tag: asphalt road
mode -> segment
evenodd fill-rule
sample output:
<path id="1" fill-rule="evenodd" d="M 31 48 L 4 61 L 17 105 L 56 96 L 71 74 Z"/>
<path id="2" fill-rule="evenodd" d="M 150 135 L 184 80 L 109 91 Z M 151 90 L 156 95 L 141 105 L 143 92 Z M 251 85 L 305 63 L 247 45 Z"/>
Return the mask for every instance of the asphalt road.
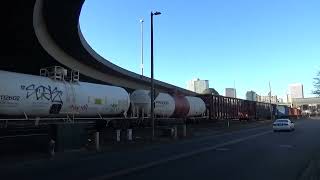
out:
<path id="1" fill-rule="evenodd" d="M 53 160 L 39 160 L 30 162 L 6 164 L 0 164 L 0 179 L 90 179 L 94 180 L 105 179 L 185 179 L 195 179 L 199 178 L 204 179 L 271 179 L 292 180 L 298 178 L 315 154 L 320 152 L 320 141 L 317 140 L 320 135 L 320 120 L 297 120 L 295 124 L 296 128 L 295 132 L 280 132 L 274 133 L 270 126 L 246 129 L 225 134 L 208 136 L 180 141 L 170 144 L 153 146 L 142 149 L 138 149 L 121 152 L 113 152 L 87 155 L 65 156 L 61 156 L 57 157 Z"/>

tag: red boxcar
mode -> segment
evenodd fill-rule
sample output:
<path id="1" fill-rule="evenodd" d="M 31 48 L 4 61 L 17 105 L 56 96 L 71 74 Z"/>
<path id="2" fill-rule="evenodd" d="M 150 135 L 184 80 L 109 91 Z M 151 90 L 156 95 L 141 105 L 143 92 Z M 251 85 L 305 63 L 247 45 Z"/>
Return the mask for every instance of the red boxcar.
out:
<path id="1" fill-rule="evenodd" d="M 236 119 L 243 120 L 256 119 L 256 103 L 255 101 L 251 101 L 234 98 L 221 96 L 213 95 L 199 95 L 199 97 L 203 99 L 206 105 L 207 109 L 207 115 L 208 115 L 210 119 L 214 120 L 223 119 Z"/>
<path id="2" fill-rule="evenodd" d="M 299 118 L 301 115 L 301 110 L 297 108 L 293 108 L 289 107 L 289 117 L 295 119 Z"/>

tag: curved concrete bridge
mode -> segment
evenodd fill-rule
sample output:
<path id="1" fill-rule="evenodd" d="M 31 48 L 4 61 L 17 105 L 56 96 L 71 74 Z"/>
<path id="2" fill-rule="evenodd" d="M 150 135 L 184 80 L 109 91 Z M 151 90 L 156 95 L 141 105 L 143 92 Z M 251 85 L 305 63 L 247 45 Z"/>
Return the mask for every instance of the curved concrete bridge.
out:
<path id="1" fill-rule="evenodd" d="M 81 76 L 81 80 L 99 83 L 111 84 L 129 89 L 150 89 L 150 79 L 117 66 L 94 52 L 85 40 L 82 35 L 79 24 L 79 17 L 84 0 L 18 0 L 16 1 L 8 1 L 7 6 L 3 7 L 4 11 L 2 26 L 3 38 L 2 45 L 3 49 L 2 57 L 0 63 L 0 69 L 5 70 L 38 75 L 40 68 L 51 66 L 58 65 L 68 68 L 80 70 Z M 155 80 L 155 88 L 159 91 L 173 93 L 180 93 L 188 95 L 195 95 L 195 93 L 173 85 Z"/>

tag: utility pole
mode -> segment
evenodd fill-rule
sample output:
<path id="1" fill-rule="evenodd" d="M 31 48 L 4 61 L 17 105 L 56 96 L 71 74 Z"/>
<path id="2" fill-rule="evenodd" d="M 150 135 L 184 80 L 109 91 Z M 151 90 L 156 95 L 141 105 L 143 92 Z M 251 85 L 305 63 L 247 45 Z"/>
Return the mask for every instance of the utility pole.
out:
<path id="1" fill-rule="evenodd" d="M 271 120 L 273 119 L 272 115 L 273 116 L 272 110 L 271 97 L 272 97 L 271 90 L 271 85 L 269 80 L 269 92 L 270 106 L 270 113 L 271 117 L 270 115 Z"/>
<path id="2" fill-rule="evenodd" d="M 152 128 L 152 138 L 156 137 L 155 136 L 155 131 L 154 114 L 154 72 L 153 65 L 154 67 L 153 56 L 153 16 L 155 15 L 159 15 L 162 13 L 155 11 L 157 12 L 151 12 L 151 112 Z"/>
<path id="3" fill-rule="evenodd" d="M 143 26 L 144 20 L 142 19 L 140 20 L 141 26 L 141 74 L 143 77 L 143 71 L 144 67 L 143 60 Z"/>
<path id="4" fill-rule="evenodd" d="M 236 92 L 235 83 L 235 79 L 234 81 L 234 85 L 233 83 L 234 87 L 234 98 L 236 98 Z"/>

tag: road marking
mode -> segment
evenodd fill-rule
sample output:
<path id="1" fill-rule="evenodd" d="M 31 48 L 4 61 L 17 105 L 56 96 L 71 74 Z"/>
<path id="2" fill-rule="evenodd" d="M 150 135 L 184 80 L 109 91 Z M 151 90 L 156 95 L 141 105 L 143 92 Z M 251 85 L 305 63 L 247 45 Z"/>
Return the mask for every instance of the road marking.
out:
<path id="1" fill-rule="evenodd" d="M 279 145 L 279 147 L 284 148 L 293 148 L 293 146 L 291 145 Z"/>
<path id="2" fill-rule="evenodd" d="M 26 135 L 19 135 L 5 136 L 1 136 L 0 139 L 10 138 L 21 137 L 37 136 L 44 136 L 49 134 L 28 134 Z"/>
<path id="3" fill-rule="evenodd" d="M 148 163 L 134 167 L 121 170 L 104 175 L 100 176 L 90 179 L 91 180 L 103 180 L 113 178 L 118 176 L 122 176 L 128 174 L 138 171 L 156 166 L 162 164 L 168 163 L 168 162 L 177 160 L 185 158 L 196 155 L 202 153 L 214 150 L 220 148 L 220 149 L 225 146 L 234 144 L 248 140 L 270 133 L 274 131 L 266 131 L 264 132 L 252 135 L 246 137 L 233 140 L 227 142 L 212 146 L 185 153 L 183 153 L 166 158 L 156 161 Z"/>
<path id="4" fill-rule="evenodd" d="M 248 132 L 256 130 L 267 129 L 268 127 L 266 126 L 262 126 L 264 127 L 257 127 L 240 130 L 237 130 L 229 132 L 221 133 L 222 134 L 218 133 L 214 133 L 210 135 L 209 133 L 207 134 L 205 135 L 207 136 L 201 137 L 202 136 L 197 136 L 193 139 L 190 139 L 179 142 L 176 143 L 179 144 L 184 144 L 189 143 L 195 141 L 203 141 L 214 138 L 225 136 L 237 134 L 241 133 Z"/>
<path id="5" fill-rule="evenodd" d="M 214 150 L 219 151 L 229 151 L 231 149 L 227 148 L 217 148 Z"/>

